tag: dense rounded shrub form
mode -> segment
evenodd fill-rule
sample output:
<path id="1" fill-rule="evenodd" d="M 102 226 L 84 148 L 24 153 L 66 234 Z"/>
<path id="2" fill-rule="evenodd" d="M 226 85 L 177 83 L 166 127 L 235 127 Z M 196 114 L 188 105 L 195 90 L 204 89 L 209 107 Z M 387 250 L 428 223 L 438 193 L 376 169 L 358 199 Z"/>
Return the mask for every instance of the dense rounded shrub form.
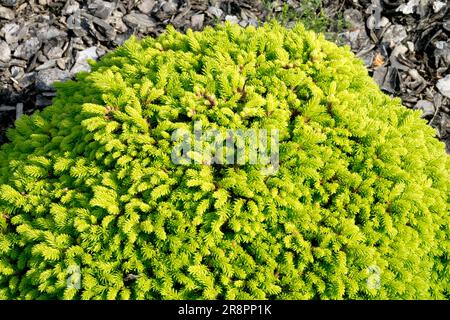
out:
<path id="1" fill-rule="evenodd" d="M 93 65 L 92 72 L 80 74 L 77 80 L 60 84 L 52 106 L 18 120 L 0 154 L 0 297 L 4 299 L 99 299 L 309 299 L 450 298 L 449 243 L 449 159 L 430 127 L 416 113 L 403 107 L 399 101 L 383 94 L 348 48 L 340 48 L 298 25 L 290 31 L 272 22 L 256 29 L 227 24 L 197 32 L 177 33 L 171 26 L 161 37 L 129 41 Z M 267 175 L 262 164 L 174 164 L 170 156 L 177 141 L 172 141 L 171 134 L 181 127 L 193 133 L 195 122 L 200 120 L 204 129 L 279 129 L 279 169 Z M 206 161 L 205 155 L 190 152 L 188 156 Z"/>

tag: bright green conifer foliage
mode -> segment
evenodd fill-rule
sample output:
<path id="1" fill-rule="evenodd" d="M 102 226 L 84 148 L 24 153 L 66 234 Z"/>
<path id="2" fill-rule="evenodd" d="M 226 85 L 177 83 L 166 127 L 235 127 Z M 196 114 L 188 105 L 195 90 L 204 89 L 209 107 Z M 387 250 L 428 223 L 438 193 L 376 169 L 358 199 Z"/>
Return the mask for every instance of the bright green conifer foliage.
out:
<path id="1" fill-rule="evenodd" d="M 340 48 L 298 25 L 290 31 L 272 22 L 256 29 L 227 24 L 199 32 L 177 33 L 171 26 L 161 37 L 129 41 L 93 65 L 93 72 L 80 74 L 77 80 L 60 84 L 52 107 L 20 119 L 9 133 L 10 143 L 3 145 L 0 154 L 0 299 L 218 299 L 309 299 L 450 298 L 450 276 L 449 157 L 419 114 L 403 107 L 400 101 L 383 94 L 348 48 Z M 279 129 L 280 168 L 276 174 L 263 176 L 260 165 L 175 165 L 171 160 L 171 134 L 177 127 L 192 131 L 195 120 L 201 120 L 205 128 L 231 129 L 244 128 Z M 80 287 L 67 284 L 68 275 L 77 267 L 81 274 Z"/>

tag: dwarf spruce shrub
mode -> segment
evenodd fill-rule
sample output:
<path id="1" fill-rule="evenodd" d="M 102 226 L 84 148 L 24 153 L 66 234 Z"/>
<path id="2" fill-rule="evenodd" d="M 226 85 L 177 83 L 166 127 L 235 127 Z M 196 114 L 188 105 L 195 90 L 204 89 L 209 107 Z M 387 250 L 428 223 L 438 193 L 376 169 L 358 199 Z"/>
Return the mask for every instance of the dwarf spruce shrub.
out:
<path id="1" fill-rule="evenodd" d="M 171 26 L 161 37 L 129 41 L 93 65 L 91 73 L 81 73 L 77 80 L 60 84 L 52 106 L 18 120 L 0 154 L 0 298 L 6 299 L 311 299 L 450 298 L 449 159 L 430 127 L 415 113 L 381 92 L 361 63 L 347 48 L 340 48 L 298 25 L 290 31 L 273 22 L 256 29 L 227 24 L 197 32 L 177 33 Z M 194 136 L 194 124 L 200 121 L 204 129 L 253 129 L 278 130 L 279 164 L 266 172 L 267 164 L 208 163 L 207 155 L 190 150 L 179 165 L 170 157 L 178 141 L 171 138 L 174 131 L 183 128 Z"/>

